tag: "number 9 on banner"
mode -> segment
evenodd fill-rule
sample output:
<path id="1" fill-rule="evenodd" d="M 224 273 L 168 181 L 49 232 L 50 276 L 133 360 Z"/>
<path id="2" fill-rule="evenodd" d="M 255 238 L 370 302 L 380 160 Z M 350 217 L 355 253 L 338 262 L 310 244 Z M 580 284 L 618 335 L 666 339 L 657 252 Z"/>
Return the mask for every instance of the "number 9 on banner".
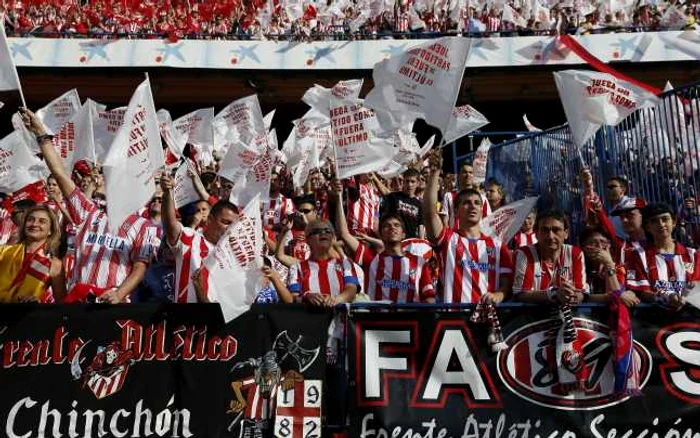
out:
<path id="1" fill-rule="evenodd" d="M 319 379 L 296 382 L 293 388 L 285 391 L 280 387 L 277 393 L 277 399 L 274 434 L 278 438 L 321 438 L 321 419 L 322 383 Z"/>

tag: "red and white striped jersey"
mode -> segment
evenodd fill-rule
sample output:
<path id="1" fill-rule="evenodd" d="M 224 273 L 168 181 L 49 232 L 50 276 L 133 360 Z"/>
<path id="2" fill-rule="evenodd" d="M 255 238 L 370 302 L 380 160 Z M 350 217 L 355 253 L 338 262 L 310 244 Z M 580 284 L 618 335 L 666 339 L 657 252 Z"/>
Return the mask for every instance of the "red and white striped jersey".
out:
<path id="1" fill-rule="evenodd" d="M 402 250 L 420 257 L 427 261 L 434 257 L 434 253 L 433 248 L 431 244 L 428 240 L 416 238 L 410 238 L 402 241 Z"/>
<path id="2" fill-rule="evenodd" d="M 619 264 L 626 265 L 628 260 L 632 260 L 634 257 L 634 253 L 638 253 L 643 256 L 641 259 L 644 264 L 645 270 L 646 268 L 645 257 L 643 257 L 645 251 L 646 243 L 645 241 L 635 241 L 628 239 L 619 239 L 620 247 L 618 255 L 619 259 L 618 260 Z"/>
<path id="3" fill-rule="evenodd" d="M 91 201 L 87 199 L 81 190 L 75 189 L 67 199 L 67 208 L 73 222 L 81 224 L 77 227 L 76 240 L 76 255 L 75 264 L 71 281 L 71 288 L 78 283 L 87 284 L 100 288 L 111 288 L 120 286 L 130 273 L 135 262 L 150 262 L 153 250 L 150 244 L 150 225 L 148 221 L 135 214 L 130 215 L 119 228 L 116 232 L 109 226 L 106 213 L 97 208 Z"/>
<path id="4" fill-rule="evenodd" d="M 290 230 L 282 244 L 285 249 L 285 254 L 300 260 L 308 260 L 311 255 L 311 249 L 307 242 L 305 232 L 304 230 Z"/>
<path id="5" fill-rule="evenodd" d="M 295 211 L 292 200 L 281 195 L 276 198 L 272 198 L 268 201 L 261 201 L 261 216 L 264 226 L 272 226 L 279 225 L 282 219 L 291 214 Z"/>
<path id="6" fill-rule="evenodd" d="M 435 295 L 432 283 L 432 277 L 426 261 L 421 257 L 408 253 L 401 255 L 391 255 L 384 252 L 376 254 L 368 247 L 362 244 L 358 248 L 355 255 L 355 261 L 362 267 L 366 274 L 366 293 L 372 299 L 377 301 L 384 300 L 389 300 L 395 303 L 411 303 L 420 301 L 424 302 Z"/>
<path id="7" fill-rule="evenodd" d="M 677 242 L 674 254 L 666 254 L 658 252 L 655 248 L 647 247 L 644 253 L 635 252 L 627 264 L 627 277 L 626 284 L 629 289 L 634 291 L 653 292 L 661 294 L 676 293 L 681 293 L 689 283 L 700 279 L 700 259 L 694 249 L 688 248 Z"/>
<path id="8" fill-rule="evenodd" d="M 513 243 L 513 248 L 517 249 L 524 246 L 536 244 L 537 240 L 536 234 L 534 232 L 522 233 L 524 232 L 519 232 L 515 234 L 512 241 Z"/>
<path id="9" fill-rule="evenodd" d="M 181 303 L 197 303 L 197 298 L 195 289 L 191 278 L 195 271 L 203 266 L 203 262 L 215 245 L 207 241 L 201 231 L 186 227 L 182 227 L 177 243 L 172 248 L 175 259 L 175 270 L 176 302 Z M 209 278 L 204 278 L 206 284 Z M 202 274 L 207 277 L 205 270 Z"/>
<path id="10" fill-rule="evenodd" d="M 0 209 L 0 245 L 5 245 L 11 243 L 18 230 L 17 226 L 12 222 L 10 213 L 4 209 Z"/>
<path id="11" fill-rule="evenodd" d="M 396 31 L 399 32 L 408 32 L 409 28 L 409 14 L 406 12 L 399 12 L 396 17 Z"/>
<path id="12" fill-rule="evenodd" d="M 360 285 L 357 270 L 355 265 L 348 257 L 343 259 L 309 260 L 296 262 L 290 269 L 288 279 L 288 287 L 289 291 L 296 294 L 315 293 L 319 293 L 324 295 L 337 296 L 341 294 L 346 285 L 351 284 L 355 284 L 359 290 Z"/>
<path id="13" fill-rule="evenodd" d="M 459 229 L 459 219 L 456 217 L 454 209 L 454 202 L 459 191 L 453 191 L 445 193 L 439 215 L 448 217 L 448 224 L 451 229 Z M 482 206 L 482 218 L 484 218 L 491 214 L 491 208 L 484 194 L 481 194 Z"/>
<path id="14" fill-rule="evenodd" d="M 501 27 L 501 18 L 499 17 L 492 16 L 488 16 L 485 18 L 486 30 L 488 32 L 499 32 Z"/>
<path id="15" fill-rule="evenodd" d="M 581 290 L 587 293 L 589 290 L 586 278 L 585 263 L 584 255 L 580 248 L 565 243 L 562 247 L 557 265 L 549 266 L 541 261 L 538 246 L 535 244 L 519 248 L 516 252 L 515 261 L 515 272 L 513 284 L 513 293 L 516 294 L 525 292 L 542 291 L 554 286 L 559 286 L 563 280 L 572 283 L 576 289 Z"/>
<path id="16" fill-rule="evenodd" d="M 488 292 L 492 293 L 500 290 L 502 276 L 511 276 L 513 268 L 513 263 L 510 251 L 501 241 L 488 236 L 482 233 L 478 239 L 464 237 L 458 232 L 444 227 L 437 241 L 437 247 L 443 263 L 443 303 L 477 303 L 482 295 Z"/>
<path id="17" fill-rule="evenodd" d="M 380 203 L 380 198 L 379 193 L 376 188 L 369 184 L 358 184 L 359 196 L 357 200 L 351 200 L 348 204 L 347 221 L 350 232 L 354 234 L 360 232 L 370 232 L 374 230 L 378 218 Z"/>

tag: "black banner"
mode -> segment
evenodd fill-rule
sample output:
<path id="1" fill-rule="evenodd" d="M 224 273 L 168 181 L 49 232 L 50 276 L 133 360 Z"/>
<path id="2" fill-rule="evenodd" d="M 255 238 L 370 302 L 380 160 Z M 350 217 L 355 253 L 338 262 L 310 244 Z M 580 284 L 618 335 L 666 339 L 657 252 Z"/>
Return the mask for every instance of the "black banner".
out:
<path id="1" fill-rule="evenodd" d="M 548 344 L 544 337 L 552 323 L 548 307 L 510 307 L 497 310 L 509 349 L 494 354 L 487 344 L 488 327 L 471 323 L 467 312 L 361 312 L 351 314 L 349 331 L 350 373 L 353 383 L 350 436 L 365 438 L 576 438 L 700 438 L 700 314 L 695 308 L 673 313 L 653 306 L 632 310 L 635 353 L 640 365 L 641 396 L 616 395 L 613 389 L 613 351 L 608 328 L 609 312 L 604 308 L 582 308 L 577 310 L 575 322 L 589 374 L 585 390 L 573 393 L 563 390 L 546 359 Z"/>
<path id="2" fill-rule="evenodd" d="M 317 390 L 305 382 L 324 378 L 327 334 L 330 315 L 300 306 L 257 306 L 225 326 L 217 305 L 36 306 L 32 305 L 0 305 L 0 355 L 1 361 L 0 436 L 28 438 L 47 437 L 215 437 L 272 436 L 276 406 L 273 399 L 278 387 L 292 395 L 294 388 L 307 389 L 312 397 Z M 295 407 L 292 399 L 286 411 L 290 416 L 287 429 L 293 437 Z M 320 415 L 321 406 L 312 412 Z"/>

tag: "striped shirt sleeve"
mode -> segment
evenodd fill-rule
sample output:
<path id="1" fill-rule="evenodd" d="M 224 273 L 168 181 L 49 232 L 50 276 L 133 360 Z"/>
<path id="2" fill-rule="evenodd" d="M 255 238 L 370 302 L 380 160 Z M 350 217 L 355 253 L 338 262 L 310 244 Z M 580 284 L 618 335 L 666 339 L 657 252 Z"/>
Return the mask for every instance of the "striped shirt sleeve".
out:
<path id="1" fill-rule="evenodd" d="M 524 251 L 517 249 L 515 259 L 515 269 L 513 285 L 512 289 L 514 294 L 518 294 L 524 292 L 529 292 L 533 290 L 532 269 L 529 265 L 527 256 Z"/>
<path id="2" fill-rule="evenodd" d="M 74 224 L 82 224 L 89 216 L 92 213 L 96 210 L 96 206 L 90 201 L 80 189 L 76 187 L 67 199 L 67 203 L 66 203 L 68 212 Z"/>

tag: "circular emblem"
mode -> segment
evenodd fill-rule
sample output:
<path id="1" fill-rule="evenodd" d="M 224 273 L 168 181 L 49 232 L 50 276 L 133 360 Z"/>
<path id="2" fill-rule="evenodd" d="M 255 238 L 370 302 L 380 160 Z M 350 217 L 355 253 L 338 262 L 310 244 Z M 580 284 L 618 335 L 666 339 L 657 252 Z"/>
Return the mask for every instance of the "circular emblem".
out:
<path id="1" fill-rule="evenodd" d="M 498 352 L 497 367 L 500 378 L 508 389 L 518 396 L 530 402 L 543 406 L 564 410 L 594 410 L 616 405 L 627 400 L 629 395 L 614 393 L 615 378 L 614 371 L 614 350 L 610 339 L 608 326 L 599 322 L 581 318 L 575 318 L 575 325 L 582 353 L 578 354 L 572 350 L 563 352 L 561 358 L 561 367 L 573 373 L 578 371 L 585 365 L 589 371 L 589 377 L 584 390 L 573 393 L 562 389 L 558 381 L 558 376 L 554 362 L 554 349 L 546 336 L 555 320 L 543 320 L 526 325 L 512 332 L 505 341 L 511 348 Z M 652 357 L 644 346 L 635 341 L 633 354 L 639 367 L 640 388 L 646 384 L 651 374 Z"/>

